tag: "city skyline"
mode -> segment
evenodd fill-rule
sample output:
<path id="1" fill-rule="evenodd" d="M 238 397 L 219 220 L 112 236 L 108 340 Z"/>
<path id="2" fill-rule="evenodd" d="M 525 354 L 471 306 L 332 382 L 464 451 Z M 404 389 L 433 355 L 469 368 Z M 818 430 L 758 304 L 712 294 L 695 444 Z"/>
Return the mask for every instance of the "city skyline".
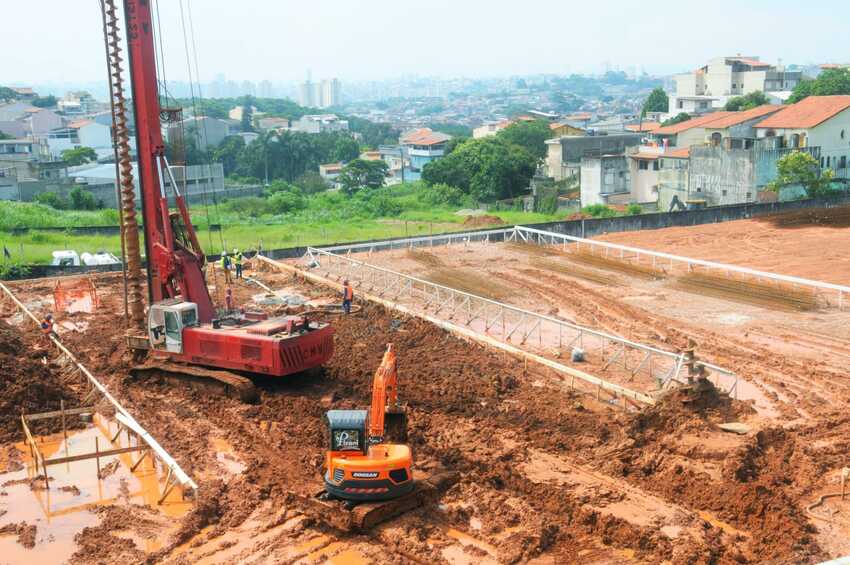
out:
<path id="1" fill-rule="evenodd" d="M 334 1 L 305 6 L 290 2 L 254 1 L 245 10 L 235 10 L 223 0 L 187 1 L 159 5 L 166 80 L 185 81 L 188 77 L 183 30 L 185 24 L 188 43 L 197 45 L 200 82 L 210 82 L 220 74 L 242 81 L 298 84 L 303 81 L 309 68 L 315 77 L 336 77 L 345 83 L 408 76 L 479 78 L 542 74 L 598 73 L 607 68 L 642 69 L 651 74 L 664 75 L 687 71 L 713 57 L 740 53 L 762 57 L 764 61 L 806 64 L 849 61 L 850 46 L 842 41 L 842 23 L 850 19 L 850 4 L 828 1 L 817 12 L 786 1 L 772 2 L 757 0 L 744 5 L 723 0 L 710 12 L 669 2 L 654 3 L 651 11 L 639 4 L 617 0 L 606 3 L 605 9 L 541 0 L 523 4 L 521 12 L 475 1 L 461 4 L 435 0 L 426 11 L 378 0 L 365 7 Z M 96 3 L 89 9 L 57 0 L 35 0 L 52 14 L 40 21 L 43 28 L 36 43 L 30 42 L 30 26 L 11 26 L 7 33 L 15 43 L 30 44 L 25 56 L 5 57 L 0 75 L 8 83 L 42 83 L 51 79 L 83 82 L 102 80 L 105 70 L 100 21 Z M 3 8 L 6 17 L 24 22 L 34 6 L 12 5 Z M 706 34 L 694 33 L 696 21 Z"/>

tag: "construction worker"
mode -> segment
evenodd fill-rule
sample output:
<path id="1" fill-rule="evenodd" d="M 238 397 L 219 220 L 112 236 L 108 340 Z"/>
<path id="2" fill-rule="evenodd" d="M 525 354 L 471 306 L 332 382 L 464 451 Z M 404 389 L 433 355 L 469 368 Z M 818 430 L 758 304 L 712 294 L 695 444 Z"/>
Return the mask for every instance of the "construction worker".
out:
<path id="1" fill-rule="evenodd" d="M 242 267 L 243 255 L 238 249 L 234 249 L 233 254 L 233 261 L 234 259 L 236 278 L 238 279 L 242 279 Z"/>
<path id="2" fill-rule="evenodd" d="M 225 293 L 225 298 L 226 314 L 232 314 L 234 310 L 234 301 L 232 293 L 232 288 L 228 287 Z"/>
<path id="3" fill-rule="evenodd" d="M 343 283 L 343 297 L 342 306 L 345 314 L 350 314 L 353 297 L 353 290 L 349 283 L 347 279 Z"/>
<path id="4" fill-rule="evenodd" d="M 43 335 L 47 338 L 54 334 L 54 323 L 52 314 L 47 314 L 42 321 L 40 325 Z"/>
<path id="5" fill-rule="evenodd" d="M 226 251 L 224 251 L 221 256 L 220 263 L 224 273 L 225 280 L 225 284 L 230 285 L 232 282 L 230 268 L 231 262 L 229 257 Z"/>

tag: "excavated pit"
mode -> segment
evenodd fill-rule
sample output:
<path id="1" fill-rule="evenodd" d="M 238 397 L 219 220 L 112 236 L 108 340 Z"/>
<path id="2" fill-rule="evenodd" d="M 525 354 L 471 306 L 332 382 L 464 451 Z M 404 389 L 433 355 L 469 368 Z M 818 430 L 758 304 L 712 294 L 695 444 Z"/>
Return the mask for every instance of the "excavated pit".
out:
<path id="1" fill-rule="evenodd" d="M 710 388 L 696 396 L 679 392 L 640 412 L 626 412 L 564 388 L 531 366 L 455 337 L 423 321 L 367 304 L 355 315 L 326 317 L 337 327 L 336 353 L 323 373 L 273 381 L 256 379 L 262 400 L 254 406 L 153 380 L 130 379 L 122 330 L 113 314 L 121 309 L 119 276 L 103 276 L 96 279 L 103 306 L 92 314 L 72 314 L 79 331 L 62 330 L 61 337 L 201 485 L 187 516 L 171 522 L 154 510 L 118 502 L 98 510 L 96 524 L 78 531 L 73 562 L 285 562 L 612 563 L 812 563 L 849 551 L 847 523 L 821 524 L 807 516 L 804 507 L 831 485 L 833 470 L 847 464 L 848 434 L 846 371 L 831 357 L 814 366 L 768 345 L 708 331 L 637 303 L 613 298 L 635 292 L 634 285 L 665 284 L 616 273 L 618 285 L 595 285 L 591 279 L 525 265 L 514 248 L 501 255 L 502 272 L 479 269 L 526 301 L 538 296 L 575 312 L 576 318 L 653 343 L 682 347 L 696 335 L 701 353 L 740 372 L 743 381 L 767 396 L 774 413 L 766 416 L 756 401 L 735 401 Z M 362 535 L 342 534 L 305 515 L 293 493 L 312 493 L 319 485 L 324 446 L 322 416 L 326 409 L 368 406 L 371 378 L 389 341 L 399 354 L 400 398 L 409 406 L 409 439 L 419 469 L 449 468 L 461 476 L 437 505 L 411 512 Z M 260 273 L 255 275 L 272 288 L 287 288 L 319 303 L 336 300 L 336 293 L 283 275 Z M 450 256 L 437 248 L 406 260 L 423 268 L 480 268 L 469 253 Z M 13 285 L 24 302 L 39 296 L 48 285 L 38 282 Z M 5 522 L 0 501 L 0 544 L 17 542 L 19 527 Z M 743 421 L 753 430 L 744 436 L 722 432 L 717 423 Z M 236 301 L 248 303 L 258 287 L 238 283 Z M 16 454 L 7 448 L 0 452 L 0 467 L 14 465 Z M 61 398 L 61 383 L 49 384 L 48 398 Z M 20 334 L 39 340 L 36 328 L 22 325 Z M 850 509 L 831 502 L 841 520 Z M 159 547 L 145 542 L 153 537 L 163 541 Z M 35 549 L 47 542 L 35 534 Z M 491 256 L 476 248 L 482 261 Z"/>

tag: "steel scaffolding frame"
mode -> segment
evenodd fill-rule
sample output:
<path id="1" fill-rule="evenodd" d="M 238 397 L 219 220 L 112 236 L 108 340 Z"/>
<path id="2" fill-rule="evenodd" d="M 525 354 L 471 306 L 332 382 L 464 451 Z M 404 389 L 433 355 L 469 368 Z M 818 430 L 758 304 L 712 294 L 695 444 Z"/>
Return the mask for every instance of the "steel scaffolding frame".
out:
<path id="1" fill-rule="evenodd" d="M 405 299 L 411 301 L 425 311 L 442 318 L 469 327 L 506 343 L 511 343 L 516 339 L 521 346 L 550 352 L 559 357 L 577 347 L 583 350 L 588 358 L 599 355 L 598 360 L 602 371 L 617 369 L 631 381 L 640 375 L 652 379 L 660 389 L 672 381 L 687 382 L 684 354 L 667 351 L 572 323 L 394 271 L 327 250 L 309 247 L 305 256 L 307 264 L 323 273 L 324 278 L 340 280 L 348 279 L 359 289 L 395 303 Z M 697 360 L 696 365 L 706 367 L 715 378 L 717 386 L 733 394 L 737 388 L 737 375 L 732 371 Z M 517 237 L 517 230 L 510 230 L 508 236 Z"/>
<path id="2" fill-rule="evenodd" d="M 722 272 L 730 278 L 734 273 L 742 278 L 749 278 L 758 282 L 767 281 L 775 284 L 784 283 L 796 288 L 810 289 L 814 296 L 823 298 L 828 306 L 835 305 L 840 311 L 845 308 L 846 297 L 850 295 L 850 287 L 836 284 L 767 272 L 734 265 L 720 263 L 659 252 L 601 241 L 583 238 L 522 226 L 514 226 L 513 232 L 505 237 L 506 241 L 519 241 L 541 245 L 558 246 L 564 251 L 579 251 L 583 248 L 606 257 L 613 257 L 640 265 L 666 269 L 669 275 L 678 269 L 690 274 L 698 268 Z"/>

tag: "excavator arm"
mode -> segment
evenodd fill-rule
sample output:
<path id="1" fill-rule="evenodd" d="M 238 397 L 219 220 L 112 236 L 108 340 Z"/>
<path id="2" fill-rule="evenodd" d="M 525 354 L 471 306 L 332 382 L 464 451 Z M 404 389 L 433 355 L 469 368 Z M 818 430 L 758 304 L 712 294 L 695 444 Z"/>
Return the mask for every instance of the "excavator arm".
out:
<path id="1" fill-rule="evenodd" d="M 388 345 L 381 364 L 377 370 L 373 379 L 372 400 L 369 416 L 368 434 L 370 442 L 380 443 L 383 439 L 385 434 L 385 419 L 389 410 L 394 413 L 398 403 L 397 376 L 397 364 L 396 355 L 392 343 Z"/>

